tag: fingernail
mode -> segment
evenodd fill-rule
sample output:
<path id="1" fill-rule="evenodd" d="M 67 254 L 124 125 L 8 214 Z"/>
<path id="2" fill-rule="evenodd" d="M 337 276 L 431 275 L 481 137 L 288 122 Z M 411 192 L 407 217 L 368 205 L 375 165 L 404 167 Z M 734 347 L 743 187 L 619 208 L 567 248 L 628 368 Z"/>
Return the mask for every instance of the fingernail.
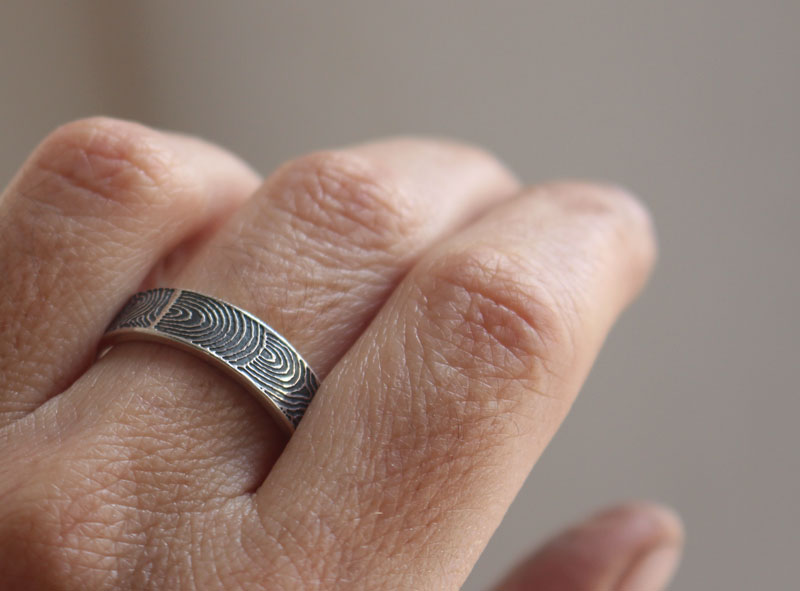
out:
<path id="1" fill-rule="evenodd" d="M 679 560 L 680 554 L 678 546 L 671 544 L 657 547 L 646 554 L 637 561 L 632 568 L 623 578 L 621 582 L 617 587 L 617 591 L 656 591 L 664 588 L 670 580 Z"/>

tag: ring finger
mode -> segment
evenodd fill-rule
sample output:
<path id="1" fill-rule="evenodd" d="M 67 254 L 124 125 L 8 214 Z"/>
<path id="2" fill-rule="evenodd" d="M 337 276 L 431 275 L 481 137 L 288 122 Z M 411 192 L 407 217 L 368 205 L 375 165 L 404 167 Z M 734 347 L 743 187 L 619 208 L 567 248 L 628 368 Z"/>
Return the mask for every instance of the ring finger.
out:
<path id="1" fill-rule="evenodd" d="M 445 142 L 405 139 L 359 146 L 350 149 L 314 154 L 289 163 L 274 174 L 239 212 L 200 250 L 195 258 L 176 275 L 165 268 L 157 281 L 161 285 L 191 289 L 227 300 L 255 314 L 288 338 L 322 379 L 368 324 L 407 270 L 431 244 L 516 190 L 516 181 L 495 159 L 478 150 Z M 77 426 L 82 439 L 129 427 L 125 445 L 145 462 L 155 462 L 168 453 L 170 470 L 179 462 L 195 497 L 207 495 L 198 478 L 226 497 L 257 487 L 282 447 L 286 436 L 236 385 L 198 361 L 182 353 L 147 344 L 128 344 L 118 347 L 92 369 L 59 403 L 71 407 L 57 417 L 85 416 L 88 420 Z M 158 431 L 157 449 L 141 450 L 142 442 Z M 115 385 L 126 384 L 123 393 Z"/>

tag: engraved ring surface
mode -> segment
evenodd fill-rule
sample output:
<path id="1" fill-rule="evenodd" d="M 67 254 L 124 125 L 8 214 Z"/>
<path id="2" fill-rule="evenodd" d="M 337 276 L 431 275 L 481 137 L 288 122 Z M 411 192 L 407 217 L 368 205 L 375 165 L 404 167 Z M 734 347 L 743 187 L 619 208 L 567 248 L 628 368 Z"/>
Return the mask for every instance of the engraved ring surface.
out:
<path id="1" fill-rule="evenodd" d="M 187 290 L 160 288 L 134 294 L 112 322 L 99 345 L 104 349 L 121 342 L 138 340 L 153 341 L 175 347 L 199 357 L 225 372 L 258 398 L 280 425 L 290 433 L 296 428 L 318 387 L 318 380 L 309 366 L 287 340 L 266 324 L 240 308 L 215 298 Z"/>

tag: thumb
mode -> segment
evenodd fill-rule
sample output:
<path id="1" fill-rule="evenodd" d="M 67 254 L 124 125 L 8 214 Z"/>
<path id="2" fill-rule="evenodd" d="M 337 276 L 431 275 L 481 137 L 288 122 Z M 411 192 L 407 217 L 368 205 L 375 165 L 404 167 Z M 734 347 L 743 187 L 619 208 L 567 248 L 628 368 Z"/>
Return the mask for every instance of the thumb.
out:
<path id="1" fill-rule="evenodd" d="M 630 503 L 604 511 L 568 529 L 548 542 L 539 550 L 520 564 L 494 591 L 660 591 L 666 587 L 678 563 L 683 540 L 683 530 L 680 520 L 674 512 L 658 505 L 643 503 Z"/>

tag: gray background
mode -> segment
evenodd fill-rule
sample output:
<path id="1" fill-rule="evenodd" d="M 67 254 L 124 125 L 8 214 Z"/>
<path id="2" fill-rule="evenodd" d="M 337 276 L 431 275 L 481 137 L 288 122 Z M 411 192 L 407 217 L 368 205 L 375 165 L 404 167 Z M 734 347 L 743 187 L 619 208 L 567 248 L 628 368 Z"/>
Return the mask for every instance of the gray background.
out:
<path id="1" fill-rule="evenodd" d="M 615 329 L 570 418 L 536 468 L 465 588 L 480 590 L 547 532 L 599 505 L 619 498 L 652 497 L 675 505 L 688 523 L 687 557 L 674 589 L 796 589 L 800 534 L 798 436 L 800 401 L 795 380 L 800 322 L 798 295 L 800 148 L 800 2 L 693 1 L 407 2 L 129 2 L 5 2 L 0 11 L 0 180 L 5 183 L 32 147 L 57 123 L 101 112 L 200 134 L 240 152 L 263 172 L 301 152 L 401 131 L 454 135 L 487 146 L 529 181 L 565 176 L 610 179 L 633 187 L 654 209 L 662 250 L 660 266 L 647 292 Z"/>

